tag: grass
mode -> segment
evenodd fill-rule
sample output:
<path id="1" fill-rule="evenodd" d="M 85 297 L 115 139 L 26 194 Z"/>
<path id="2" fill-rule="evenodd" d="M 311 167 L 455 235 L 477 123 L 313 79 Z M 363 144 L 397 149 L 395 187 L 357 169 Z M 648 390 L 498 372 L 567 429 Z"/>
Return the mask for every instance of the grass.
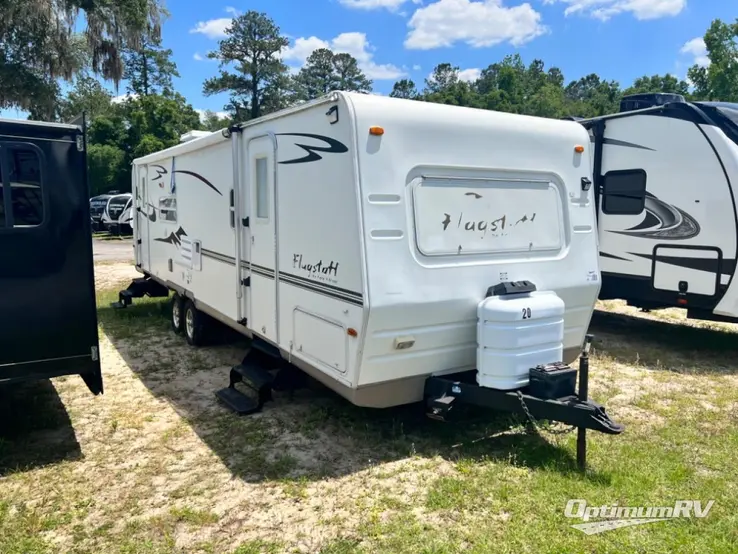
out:
<path id="1" fill-rule="evenodd" d="M 592 394 L 627 429 L 621 437 L 589 433 L 589 470 L 582 475 L 575 467 L 576 434 L 554 435 L 529 430 L 522 420 L 480 410 L 463 410 L 456 421 L 445 424 L 427 420 L 418 405 L 380 411 L 359 408 L 316 386 L 296 393 L 294 399 L 278 394 L 262 413 L 242 419 L 224 410 L 213 400 L 212 391 L 226 383 L 228 366 L 239 362 L 244 346 L 223 344 L 200 349 L 189 348 L 169 330 L 166 301 L 142 299 L 123 311 L 108 308 L 118 291 L 100 291 L 98 298 L 106 388 L 105 397 L 91 397 L 78 378 L 62 378 L 51 388 L 25 389 L 0 406 L 6 421 L 17 420 L 13 429 L 0 423 L 0 527 L 0 552 L 7 554 L 59 552 L 272 554 L 285 552 L 354 553 L 666 553 L 733 553 L 738 539 L 738 467 L 731 463 L 738 444 L 738 374 L 736 328 L 723 324 L 684 321 L 676 313 L 639 313 L 618 303 L 603 303 L 593 320 Z M 574 528 L 563 512 L 568 499 L 584 499 L 591 506 L 668 506 L 679 500 L 715 501 L 708 518 L 675 520 L 630 527 L 589 536 Z"/>

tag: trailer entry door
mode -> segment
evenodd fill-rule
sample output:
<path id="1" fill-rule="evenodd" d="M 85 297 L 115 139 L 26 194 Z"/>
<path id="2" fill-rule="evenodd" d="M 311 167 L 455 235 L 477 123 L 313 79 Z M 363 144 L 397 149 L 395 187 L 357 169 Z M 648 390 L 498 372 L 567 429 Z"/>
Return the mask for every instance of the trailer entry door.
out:
<path id="1" fill-rule="evenodd" d="M 250 208 L 250 225 L 244 229 L 246 246 L 250 251 L 247 258 L 250 271 L 250 280 L 244 296 L 247 303 L 248 327 L 258 334 L 274 342 L 278 342 L 277 321 L 276 315 L 277 309 L 276 281 L 278 270 L 276 263 L 276 193 L 276 171 L 274 146 L 271 137 L 265 136 L 249 140 L 247 148 L 248 156 L 247 168 L 248 184 L 248 196 Z"/>

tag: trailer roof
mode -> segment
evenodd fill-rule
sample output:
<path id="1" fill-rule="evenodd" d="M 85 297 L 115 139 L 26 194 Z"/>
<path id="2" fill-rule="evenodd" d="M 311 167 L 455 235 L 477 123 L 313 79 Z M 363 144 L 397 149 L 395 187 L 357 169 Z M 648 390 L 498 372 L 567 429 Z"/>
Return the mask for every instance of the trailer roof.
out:
<path id="1" fill-rule="evenodd" d="M 0 118 L 0 124 L 4 124 L 35 127 L 42 128 L 47 128 L 71 131 L 79 130 L 79 126 L 70 124 L 51 122 L 47 122 L 31 120 L 26 120 L 6 118 Z"/>
<path id="2" fill-rule="evenodd" d="M 402 104 L 402 114 L 406 113 L 410 117 L 417 117 L 418 110 L 423 110 L 423 116 L 445 120 L 457 120 L 461 114 L 478 113 L 478 117 L 483 118 L 487 121 L 491 118 L 499 118 L 510 123 L 514 117 L 516 125 L 527 118 L 528 124 L 571 128 L 574 122 L 541 117 L 509 113 L 483 109 L 455 106 L 352 92 L 334 91 L 324 96 L 234 126 L 229 129 L 224 129 L 174 146 L 169 148 L 134 160 L 133 164 L 145 164 L 155 162 L 176 155 L 180 155 L 228 140 L 229 131 L 236 129 L 241 130 L 306 110 L 319 105 L 336 101 L 342 97 L 355 107 L 359 106 L 380 108 L 384 106 L 398 117 L 403 117 L 395 110 Z"/>

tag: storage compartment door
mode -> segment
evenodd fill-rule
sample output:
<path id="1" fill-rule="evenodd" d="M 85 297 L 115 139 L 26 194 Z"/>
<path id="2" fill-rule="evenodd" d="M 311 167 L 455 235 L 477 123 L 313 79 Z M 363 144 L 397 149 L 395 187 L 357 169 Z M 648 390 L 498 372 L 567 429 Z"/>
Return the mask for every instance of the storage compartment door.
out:
<path id="1" fill-rule="evenodd" d="M 345 373 L 347 368 L 347 344 L 348 336 L 345 329 L 339 324 L 317 315 L 312 314 L 296 309 L 294 313 L 294 334 L 295 348 L 299 354 L 341 373 Z"/>
<path id="2" fill-rule="evenodd" d="M 720 278 L 722 257 L 719 249 L 713 248 L 658 246 L 654 250 L 653 273 L 653 287 L 657 290 L 676 292 L 706 296 L 716 296 Z"/>

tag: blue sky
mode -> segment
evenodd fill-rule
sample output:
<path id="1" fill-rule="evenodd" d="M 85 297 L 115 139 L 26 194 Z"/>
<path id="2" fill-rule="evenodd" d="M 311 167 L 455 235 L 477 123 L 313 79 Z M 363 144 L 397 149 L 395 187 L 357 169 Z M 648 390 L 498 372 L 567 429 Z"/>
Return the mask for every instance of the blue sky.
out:
<path id="1" fill-rule="evenodd" d="M 203 80 L 218 73 L 217 63 L 206 58 L 207 51 L 215 49 L 233 15 L 250 10 L 268 12 L 291 42 L 283 56 L 286 63 L 297 69 L 313 49 L 324 46 L 353 54 L 374 84 L 374 91 L 387 94 L 397 78 L 410 77 L 420 87 L 436 63 L 449 62 L 460 67 L 464 78 L 474 78 L 480 70 L 511 53 L 519 52 L 527 64 L 535 58 L 543 59 L 547 67 L 557 66 L 563 71 L 567 82 L 593 72 L 627 86 L 639 75 L 671 72 L 683 78 L 692 63 L 705 63 L 703 36 L 713 18 L 731 21 L 737 16 L 732 0 L 500 0 L 210 0 L 169 0 L 166 5 L 171 13 L 163 28 L 164 45 L 172 50 L 181 76 L 175 85 L 196 109 L 222 110 L 226 96 L 206 97 L 201 93 Z M 4 112 L 11 117 L 18 113 Z"/>

